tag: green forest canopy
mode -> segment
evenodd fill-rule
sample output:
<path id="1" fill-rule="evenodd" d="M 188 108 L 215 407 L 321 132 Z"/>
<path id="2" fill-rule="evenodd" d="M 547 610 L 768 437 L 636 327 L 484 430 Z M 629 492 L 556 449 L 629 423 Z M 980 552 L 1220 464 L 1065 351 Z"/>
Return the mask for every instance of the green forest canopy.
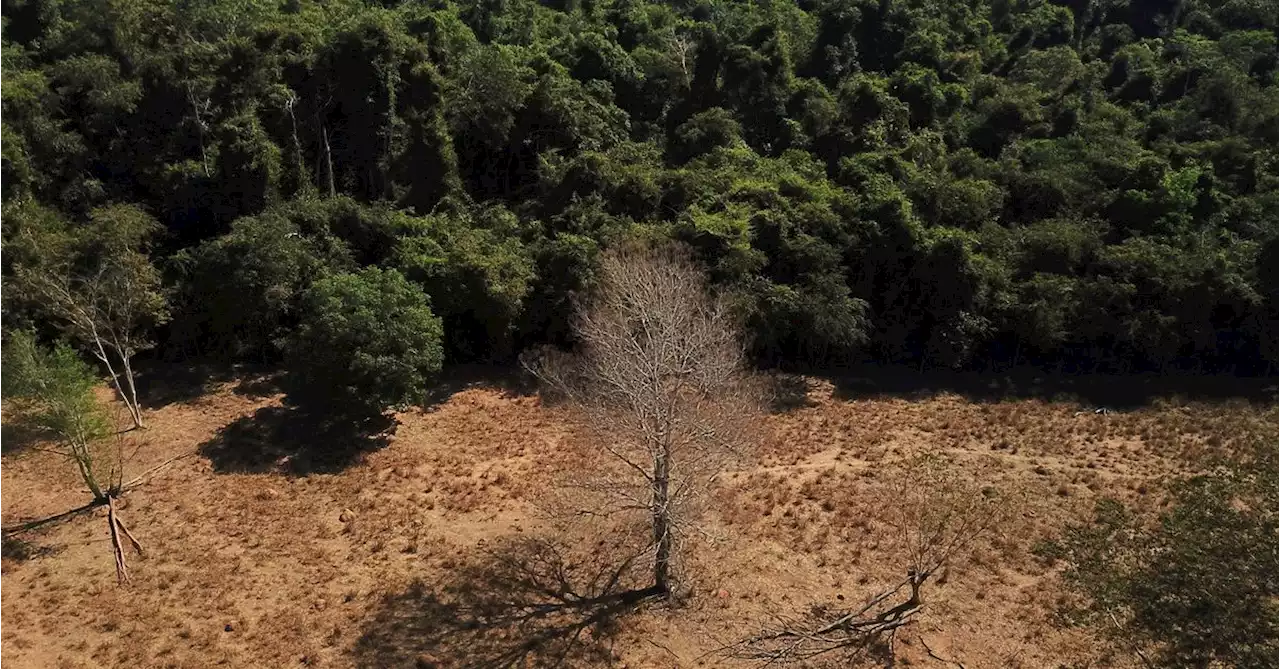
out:
<path id="1" fill-rule="evenodd" d="M 864 359 L 942 366 L 1032 363 L 1074 371 L 1173 370 L 1269 373 L 1277 359 L 1277 10 L 1263 0 L 756 0 L 501 0 L 394 2 L 343 0 L 3 0 L 3 175 L 5 274 L 68 245 L 26 241 L 72 238 L 122 207 L 160 223 L 150 259 L 163 273 L 171 308 L 154 335 L 170 351 L 275 360 L 306 311 L 303 297 L 316 281 L 377 266 L 420 286 L 443 327 L 444 357 L 454 361 L 506 359 L 525 345 L 566 341 L 573 293 L 590 283 L 594 253 L 623 236 L 675 238 L 691 245 L 717 282 L 742 297 L 755 355 L 763 362 L 826 365 Z M 5 297 L 5 327 L 46 326 L 40 303 Z"/>

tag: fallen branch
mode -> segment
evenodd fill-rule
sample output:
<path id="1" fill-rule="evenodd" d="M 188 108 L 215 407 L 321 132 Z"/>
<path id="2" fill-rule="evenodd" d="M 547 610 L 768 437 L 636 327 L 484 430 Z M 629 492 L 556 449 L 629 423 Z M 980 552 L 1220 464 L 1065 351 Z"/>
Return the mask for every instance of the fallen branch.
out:
<path id="1" fill-rule="evenodd" d="M 0 528 L 0 534 L 7 536 L 36 529 L 92 510 L 108 503 L 105 497 L 92 501 L 82 506 L 44 518 L 27 522 L 12 526 Z M 115 496 L 118 496 L 142 485 L 151 477 L 177 461 L 195 455 L 194 451 L 173 457 L 146 471 L 120 486 Z"/>
<path id="2" fill-rule="evenodd" d="M 128 572 L 124 546 L 121 535 L 127 538 L 133 548 L 140 556 L 144 553 L 141 545 L 120 519 L 115 504 L 115 497 L 107 496 L 108 520 L 116 566 L 118 582 L 123 585 L 132 582 Z"/>
<path id="3" fill-rule="evenodd" d="M 169 459 L 139 475 L 128 482 L 121 485 L 120 492 L 122 493 L 141 485 L 152 476 L 177 461 L 189 457 L 193 456 L 197 453 L 194 451 L 182 454 Z"/>
<path id="4" fill-rule="evenodd" d="M 118 515 L 116 517 L 116 525 L 128 540 L 134 549 L 140 556 L 144 555 L 143 547 L 120 519 Z"/>
<path id="5" fill-rule="evenodd" d="M 858 652 L 867 649 L 886 636 L 892 638 L 898 629 L 910 623 L 921 609 L 920 588 L 932 574 L 933 569 L 920 573 L 910 572 L 906 580 L 870 599 L 858 609 L 840 616 L 833 621 L 823 623 L 812 620 L 824 618 L 821 612 L 815 612 L 808 623 L 790 624 L 776 630 L 762 633 L 726 650 L 731 656 L 746 659 L 764 660 L 767 664 L 811 659 L 838 651 Z M 903 601 L 886 609 L 876 610 L 905 588 L 909 588 L 909 594 Z"/>

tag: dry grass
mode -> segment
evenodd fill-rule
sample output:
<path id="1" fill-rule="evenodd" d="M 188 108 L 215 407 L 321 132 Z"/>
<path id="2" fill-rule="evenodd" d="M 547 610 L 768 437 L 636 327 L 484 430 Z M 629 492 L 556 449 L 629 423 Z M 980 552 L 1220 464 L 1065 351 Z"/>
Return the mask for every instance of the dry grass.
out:
<path id="1" fill-rule="evenodd" d="M 206 457 L 191 457 L 126 498 L 129 523 L 150 554 L 132 565 L 133 586 L 117 588 L 103 521 L 80 517 L 31 537 L 30 560 L 4 560 L 4 660 L 9 667 L 406 666 L 467 666 L 477 658 L 447 644 L 420 648 L 395 630 L 421 630 L 445 606 L 460 606 L 481 589 L 500 548 L 545 529 L 536 510 L 551 480 L 573 464 L 578 441 L 558 411 L 542 407 L 536 398 L 473 386 L 428 411 L 405 413 L 389 442 L 340 472 L 301 476 L 273 471 L 219 473 Z M 903 562 L 884 514 L 893 478 L 920 452 L 935 452 L 984 485 L 996 487 L 1017 507 L 1006 527 L 976 545 L 969 560 L 954 565 L 927 594 L 927 609 L 897 640 L 896 656 L 917 666 L 945 666 L 928 652 L 973 666 L 1058 666 L 1096 653 L 1093 639 L 1049 624 L 1050 608 L 1060 595 L 1053 574 L 1029 556 L 1031 546 L 1108 495 L 1158 510 L 1161 481 L 1203 454 L 1229 451 L 1254 434 L 1274 435 L 1276 411 L 1240 403 L 1201 404 L 1165 402 L 1124 414 L 1079 414 L 1077 405 L 1026 401 L 975 403 L 956 397 L 838 401 L 825 383 L 813 382 L 805 405 L 773 416 L 760 464 L 723 475 L 709 535 L 698 543 L 686 568 L 693 591 L 678 607 L 651 606 L 624 620 L 593 619 L 574 639 L 592 652 L 570 654 L 582 666 L 676 667 L 741 666 L 707 653 L 756 630 L 775 613 L 801 610 L 812 603 L 848 604 L 902 577 Z M 280 400 L 236 393 L 231 381 L 202 396 L 148 411 L 138 471 L 214 439 L 222 428 Z M 69 509 L 85 500 L 70 469 L 38 450 L 5 454 L 2 491 L 5 524 Z M 579 546 L 575 555 L 601 557 L 607 550 Z M 520 640 L 507 631 L 487 638 Z"/>

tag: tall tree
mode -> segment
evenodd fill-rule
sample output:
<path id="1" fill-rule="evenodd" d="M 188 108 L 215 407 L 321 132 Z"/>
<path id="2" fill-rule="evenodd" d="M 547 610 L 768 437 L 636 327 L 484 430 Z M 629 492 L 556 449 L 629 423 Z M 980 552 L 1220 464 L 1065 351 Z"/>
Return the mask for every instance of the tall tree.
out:
<path id="1" fill-rule="evenodd" d="M 549 353 L 530 367 L 554 392 L 563 393 L 607 456 L 598 475 L 584 484 L 584 491 L 598 494 L 599 505 L 590 512 L 605 515 L 638 513 L 648 517 L 649 536 L 645 551 L 652 561 L 652 592 L 665 596 L 671 591 L 679 541 L 697 520 L 696 509 L 715 477 L 732 457 L 743 455 L 759 435 L 762 406 L 760 387 L 746 369 L 739 326 L 727 298 L 710 291 L 703 273 L 691 262 L 687 251 L 675 246 L 628 246 L 607 250 L 600 259 L 597 290 L 581 307 L 574 329 L 579 349 L 572 355 Z"/>

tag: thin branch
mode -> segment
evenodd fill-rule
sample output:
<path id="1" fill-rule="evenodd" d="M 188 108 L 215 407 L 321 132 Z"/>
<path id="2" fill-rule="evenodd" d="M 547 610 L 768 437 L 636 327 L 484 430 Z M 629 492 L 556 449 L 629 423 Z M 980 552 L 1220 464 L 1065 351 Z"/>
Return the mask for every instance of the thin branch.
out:
<path id="1" fill-rule="evenodd" d="M 927 652 L 929 656 L 942 662 L 949 664 L 955 664 L 960 669 L 966 669 L 965 665 L 956 660 L 949 660 L 938 655 L 928 644 L 922 634 L 918 635 L 921 643 Z"/>
<path id="2" fill-rule="evenodd" d="M 182 459 L 194 456 L 197 453 L 193 451 L 173 457 L 139 475 L 121 486 L 121 492 L 130 490 L 146 482 L 149 478 L 175 462 Z"/>

